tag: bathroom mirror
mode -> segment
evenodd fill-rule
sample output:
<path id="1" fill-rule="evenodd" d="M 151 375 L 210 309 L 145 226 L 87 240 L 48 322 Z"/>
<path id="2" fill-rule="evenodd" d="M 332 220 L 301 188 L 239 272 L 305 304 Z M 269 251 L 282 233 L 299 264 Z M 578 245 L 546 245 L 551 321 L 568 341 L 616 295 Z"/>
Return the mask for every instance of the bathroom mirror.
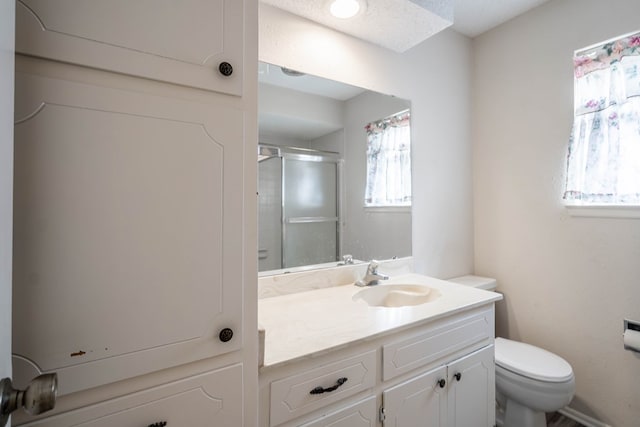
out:
<path id="1" fill-rule="evenodd" d="M 261 275 L 304 268 L 318 268 L 334 266 L 342 262 L 344 255 L 351 255 L 355 262 L 411 256 L 410 162 L 393 168 L 404 170 L 404 186 L 410 191 L 401 203 L 378 202 L 365 204 L 365 189 L 372 158 L 371 152 L 367 154 L 368 142 L 373 132 L 394 125 L 404 119 L 406 157 L 410 158 L 410 101 L 310 75 L 267 63 L 260 63 L 258 96 L 259 136 L 258 169 L 259 241 L 258 256 Z"/>

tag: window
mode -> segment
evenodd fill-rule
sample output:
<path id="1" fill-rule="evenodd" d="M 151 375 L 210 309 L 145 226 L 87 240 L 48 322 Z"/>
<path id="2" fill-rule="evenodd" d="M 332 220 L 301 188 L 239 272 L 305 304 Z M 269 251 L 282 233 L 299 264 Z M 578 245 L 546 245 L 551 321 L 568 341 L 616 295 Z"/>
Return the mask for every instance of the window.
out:
<path id="1" fill-rule="evenodd" d="M 574 56 L 574 123 L 568 149 L 566 184 L 564 198 L 568 204 L 577 205 L 631 206 L 640 205 L 640 32 L 632 35 L 622 37 L 595 47 L 576 52 Z"/>
<path id="2" fill-rule="evenodd" d="M 410 115 L 409 111 L 403 111 L 387 118 L 370 123 L 365 128 L 367 139 L 367 176 L 365 192 L 365 207 L 394 207 L 411 206 Z"/>

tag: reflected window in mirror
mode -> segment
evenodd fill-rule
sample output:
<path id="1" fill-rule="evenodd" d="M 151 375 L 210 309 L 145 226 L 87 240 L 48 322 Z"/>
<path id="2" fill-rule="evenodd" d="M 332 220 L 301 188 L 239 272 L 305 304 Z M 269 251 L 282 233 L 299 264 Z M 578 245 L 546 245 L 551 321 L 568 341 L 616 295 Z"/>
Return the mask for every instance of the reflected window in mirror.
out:
<path id="1" fill-rule="evenodd" d="M 365 207 L 402 207 L 411 206 L 411 191 L 410 112 L 406 110 L 391 116 L 370 123 L 365 126 L 367 137 L 367 172 L 365 192 Z"/>

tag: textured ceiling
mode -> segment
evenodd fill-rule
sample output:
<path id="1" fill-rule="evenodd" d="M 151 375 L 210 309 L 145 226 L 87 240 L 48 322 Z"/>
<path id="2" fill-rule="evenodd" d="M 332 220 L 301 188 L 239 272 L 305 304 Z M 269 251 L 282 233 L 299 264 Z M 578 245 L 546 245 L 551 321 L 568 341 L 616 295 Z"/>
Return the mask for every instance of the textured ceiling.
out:
<path id="1" fill-rule="evenodd" d="M 332 0 L 261 0 L 262 2 L 319 23 L 331 28 L 398 52 L 403 52 L 442 30 L 450 26 L 453 20 L 453 3 L 449 0 L 358 0 L 362 5 L 359 13 L 354 17 L 347 19 L 334 18 L 329 12 L 329 6 Z"/>
<path id="2" fill-rule="evenodd" d="M 262 2 L 322 24 L 340 31 L 399 52 L 403 52 L 453 23 L 453 29 L 469 37 L 474 37 L 550 0 L 374 0 L 360 0 L 366 3 L 365 9 L 353 18 L 341 20 L 330 15 L 327 8 L 332 0 L 260 0 Z"/>

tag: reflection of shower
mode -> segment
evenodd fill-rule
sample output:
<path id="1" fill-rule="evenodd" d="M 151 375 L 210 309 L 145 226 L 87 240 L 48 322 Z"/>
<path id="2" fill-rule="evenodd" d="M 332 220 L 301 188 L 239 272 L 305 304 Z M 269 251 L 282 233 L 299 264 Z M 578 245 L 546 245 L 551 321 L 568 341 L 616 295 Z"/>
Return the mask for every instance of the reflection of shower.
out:
<path id="1" fill-rule="evenodd" d="M 339 230 L 340 218 L 338 177 L 341 160 L 338 154 L 334 153 L 291 147 L 278 147 L 260 144 L 259 149 L 259 270 L 263 271 L 336 261 L 339 251 Z"/>

